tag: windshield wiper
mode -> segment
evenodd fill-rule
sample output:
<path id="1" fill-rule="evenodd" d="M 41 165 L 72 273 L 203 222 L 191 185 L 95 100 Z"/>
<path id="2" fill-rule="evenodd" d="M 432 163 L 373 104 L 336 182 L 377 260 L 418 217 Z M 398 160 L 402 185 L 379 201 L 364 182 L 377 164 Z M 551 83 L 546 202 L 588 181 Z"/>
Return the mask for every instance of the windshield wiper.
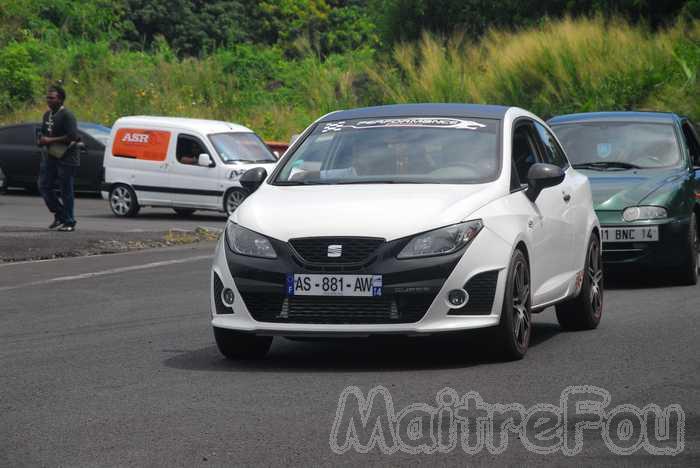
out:
<path id="1" fill-rule="evenodd" d="M 385 179 L 380 180 L 362 180 L 342 181 L 338 181 L 334 183 L 340 185 L 353 184 L 415 184 L 428 183 L 430 182 L 425 182 L 413 180 L 405 180 Z"/>
<path id="2" fill-rule="evenodd" d="M 637 165 L 624 162 L 612 161 L 598 161 L 596 162 L 588 162 L 576 164 L 573 164 L 573 167 L 577 169 L 581 168 L 584 169 L 601 169 L 603 170 L 611 168 L 622 169 L 640 169 L 641 167 Z"/>

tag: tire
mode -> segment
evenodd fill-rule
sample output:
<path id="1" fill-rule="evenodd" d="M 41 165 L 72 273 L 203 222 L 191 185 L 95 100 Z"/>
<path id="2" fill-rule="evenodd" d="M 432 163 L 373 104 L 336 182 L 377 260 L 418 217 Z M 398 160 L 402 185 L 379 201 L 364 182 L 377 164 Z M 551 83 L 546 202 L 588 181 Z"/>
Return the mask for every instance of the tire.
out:
<path id="1" fill-rule="evenodd" d="M 599 325 L 602 315 L 604 300 L 602 257 L 601 245 L 600 240 L 596 234 L 592 234 L 587 249 L 583 280 L 580 292 L 576 297 L 556 305 L 556 315 L 561 328 L 567 330 L 587 330 L 594 329 Z"/>
<path id="2" fill-rule="evenodd" d="M 229 216 L 236 210 L 245 199 L 248 195 L 248 192 L 242 189 L 235 188 L 228 191 L 225 196 L 223 206 L 225 213 Z"/>
<path id="3" fill-rule="evenodd" d="M 184 208 L 173 208 L 173 209 L 178 216 L 182 216 L 184 217 L 189 216 L 195 213 L 196 209 Z"/>
<path id="4" fill-rule="evenodd" d="M 696 213 L 692 212 L 690 217 L 688 238 L 687 243 L 687 252 L 682 271 L 679 278 L 679 282 L 684 285 L 696 285 L 698 282 L 698 256 L 700 249 L 700 228 L 698 225 Z"/>
<path id="5" fill-rule="evenodd" d="M 509 265 L 500 322 L 497 329 L 498 339 L 500 343 L 500 352 L 507 360 L 518 360 L 523 358 L 528 350 L 532 328 L 531 314 L 530 273 L 528 262 L 525 256 L 521 250 L 516 250 L 513 254 Z"/>
<path id="6" fill-rule="evenodd" d="M 110 189 L 109 196 L 109 202 L 112 212 L 119 217 L 133 217 L 139 212 L 140 208 L 135 192 L 128 186 L 121 184 L 116 184 Z"/>
<path id="7" fill-rule="evenodd" d="M 269 350 L 273 338 L 270 336 L 256 336 L 251 334 L 215 327 L 213 327 L 215 340 L 220 353 L 229 359 L 259 359 L 264 357 Z"/>

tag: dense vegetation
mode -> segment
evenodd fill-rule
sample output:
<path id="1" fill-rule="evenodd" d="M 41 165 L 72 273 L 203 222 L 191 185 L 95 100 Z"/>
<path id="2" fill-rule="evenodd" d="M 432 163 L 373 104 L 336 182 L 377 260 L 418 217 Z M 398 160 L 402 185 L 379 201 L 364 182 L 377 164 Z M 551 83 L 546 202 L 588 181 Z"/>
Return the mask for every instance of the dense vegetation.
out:
<path id="1" fill-rule="evenodd" d="M 700 58 L 700 0 L 657 2 L 653 0 L 500 0 L 262 0 L 6 0 L 0 4 L 0 122 L 37 119 L 44 105 L 41 99 L 45 84 L 61 79 L 69 94 L 69 103 L 81 119 L 111 124 L 119 116 L 133 114 L 175 115 L 233 120 L 251 126 L 267 138 L 286 139 L 323 113 L 339 108 L 394 102 L 444 101 L 516 104 L 546 116 L 564 112 L 610 109 L 655 109 L 685 112 L 700 121 L 698 69 Z"/>

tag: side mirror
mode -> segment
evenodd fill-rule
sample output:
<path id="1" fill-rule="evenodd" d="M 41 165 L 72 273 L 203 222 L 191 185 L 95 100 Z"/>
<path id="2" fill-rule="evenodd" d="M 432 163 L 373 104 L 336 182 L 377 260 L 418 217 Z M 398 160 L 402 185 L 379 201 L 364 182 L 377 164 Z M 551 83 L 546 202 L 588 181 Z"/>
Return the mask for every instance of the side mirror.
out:
<path id="1" fill-rule="evenodd" d="M 206 153 L 203 153 L 199 155 L 198 160 L 198 165 L 200 166 L 207 167 L 211 167 L 212 165 L 212 161 L 210 155 Z"/>
<path id="2" fill-rule="evenodd" d="M 281 155 L 279 151 L 278 150 L 274 150 L 273 153 L 275 157 L 275 158 L 279 160 L 279 159 Z"/>
<path id="3" fill-rule="evenodd" d="M 533 202 L 536 200 L 542 190 L 546 188 L 558 185 L 565 179 L 565 172 L 558 166 L 550 164 L 540 163 L 536 163 L 531 166 L 528 172 L 528 188 L 525 195 Z"/>
<path id="4" fill-rule="evenodd" d="M 81 141 L 78 141 L 76 144 L 77 147 L 79 152 L 82 154 L 86 154 L 87 152 L 87 148 L 85 144 Z"/>
<path id="5" fill-rule="evenodd" d="M 267 171 L 261 167 L 248 170 L 240 177 L 239 181 L 242 187 L 246 189 L 250 193 L 254 192 L 263 182 L 267 177 Z"/>

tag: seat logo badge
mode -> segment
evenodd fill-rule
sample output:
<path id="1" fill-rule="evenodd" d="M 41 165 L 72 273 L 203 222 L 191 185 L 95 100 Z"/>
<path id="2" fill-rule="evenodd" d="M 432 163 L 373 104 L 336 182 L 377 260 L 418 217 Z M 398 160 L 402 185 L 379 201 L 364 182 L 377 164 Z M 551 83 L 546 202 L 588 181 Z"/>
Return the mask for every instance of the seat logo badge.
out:
<path id="1" fill-rule="evenodd" d="M 338 258 L 342 256 L 342 245 L 329 245 L 327 249 L 327 256 L 330 258 Z"/>

